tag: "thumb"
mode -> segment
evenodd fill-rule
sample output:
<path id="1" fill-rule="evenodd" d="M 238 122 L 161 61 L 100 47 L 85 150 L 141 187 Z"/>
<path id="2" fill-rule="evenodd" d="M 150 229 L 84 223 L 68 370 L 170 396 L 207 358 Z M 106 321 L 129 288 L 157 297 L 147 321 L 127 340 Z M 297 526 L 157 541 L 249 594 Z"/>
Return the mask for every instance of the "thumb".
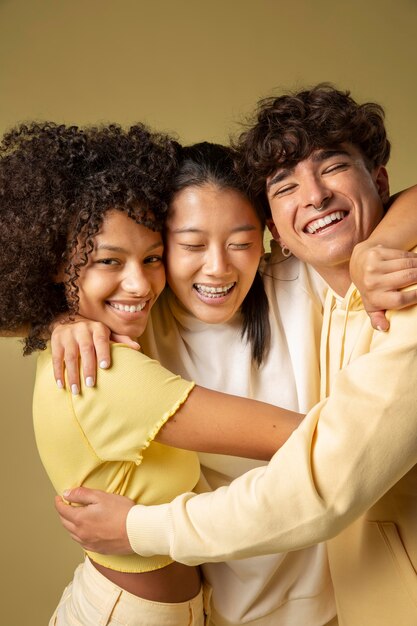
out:
<path id="1" fill-rule="evenodd" d="M 97 496 L 95 490 L 84 487 L 78 487 L 73 489 L 65 490 L 62 495 L 67 502 L 72 503 L 84 505 L 95 504 L 97 501 Z"/>
<path id="2" fill-rule="evenodd" d="M 376 330 L 383 331 L 389 331 L 389 322 L 385 316 L 385 312 L 381 310 L 382 311 L 378 311 L 368 312 L 370 319 L 372 327 Z"/>

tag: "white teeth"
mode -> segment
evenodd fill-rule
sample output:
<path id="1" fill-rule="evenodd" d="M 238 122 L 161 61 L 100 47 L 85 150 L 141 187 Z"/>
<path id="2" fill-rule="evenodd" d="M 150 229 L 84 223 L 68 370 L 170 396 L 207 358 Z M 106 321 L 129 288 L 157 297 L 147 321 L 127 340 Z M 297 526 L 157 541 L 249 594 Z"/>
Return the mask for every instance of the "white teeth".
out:
<path id="1" fill-rule="evenodd" d="M 313 222 L 311 222 L 307 225 L 306 230 L 309 234 L 314 234 L 318 229 L 323 228 L 333 222 L 340 221 L 344 218 L 345 214 L 341 211 L 336 211 L 326 216 L 318 219 Z"/>
<path id="2" fill-rule="evenodd" d="M 109 302 L 110 306 L 115 309 L 118 310 L 132 313 L 142 311 L 146 304 L 146 302 L 136 305 L 127 305 L 116 303 Z"/>
<path id="3" fill-rule="evenodd" d="M 224 295 L 229 292 L 236 283 L 233 282 L 226 285 L 217 287 L 211 287 L 206 285 L 198 284 L 194 284 L 194 286 L 198 292 L 207 297 L 211 298 L 215 298 Z"/>

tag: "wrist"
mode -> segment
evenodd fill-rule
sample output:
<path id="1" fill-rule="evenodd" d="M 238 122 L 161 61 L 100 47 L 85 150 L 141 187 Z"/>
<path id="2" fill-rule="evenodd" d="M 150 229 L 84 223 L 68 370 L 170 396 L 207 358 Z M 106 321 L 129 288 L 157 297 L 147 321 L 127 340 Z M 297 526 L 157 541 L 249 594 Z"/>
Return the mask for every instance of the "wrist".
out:
<path id="1" fill-rule="evenodd" d="M 132 550 L 136 553 L 146 557 L 157 555 L 169 555 L 170 549 L 169 531 L 170 527 L 169 503 L 160 505 L 152 506 L 135 505 L 128 512 L 126 520 L 126 530 L 128 539 Z"/>

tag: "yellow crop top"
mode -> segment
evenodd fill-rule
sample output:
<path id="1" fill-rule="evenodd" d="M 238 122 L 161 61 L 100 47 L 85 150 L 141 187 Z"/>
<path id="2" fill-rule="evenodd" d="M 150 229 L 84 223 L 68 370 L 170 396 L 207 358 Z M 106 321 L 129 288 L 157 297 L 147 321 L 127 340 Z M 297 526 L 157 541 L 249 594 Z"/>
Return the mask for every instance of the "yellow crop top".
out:
<path id="1" fill-rule="evenodd" d="M 86 388 L 82 385 L 80 394 L 74 397 L 68 389 L 61 390 L 55 385 L 50 348 L 43 352 L 38 357 L 33 406 L 35 436 L 41 460 L 57 492 L 62 494 L 65 489 L 81 485 L 127 496 L 142 504 L 158 504 L 171 501 L 178 494 L 192 490 L 198 480 L 200 471 L 196 453 L 163 445 L 153 441 L 159 430 L 187 398 L 194 385 L 166 370 L 156 361 L 121 344 L 114 344 L 112 348 L 112 367 L 108 370 L 98 370 L 96 388 Z M 165 556 L 146 558 L 136 555 L 117 556 L 88 553 L 94 561 L 112 569 L 127 572 L 144 572 L 164 567 L 173 560 Z"/>

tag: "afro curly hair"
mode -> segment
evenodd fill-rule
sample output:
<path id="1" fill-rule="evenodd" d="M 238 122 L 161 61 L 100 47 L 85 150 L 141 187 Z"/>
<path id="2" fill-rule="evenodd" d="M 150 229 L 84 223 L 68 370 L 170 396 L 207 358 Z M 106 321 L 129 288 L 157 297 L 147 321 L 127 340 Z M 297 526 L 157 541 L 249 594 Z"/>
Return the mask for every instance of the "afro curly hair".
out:
<path id="1" fill-rule="evenodd" d="M 178 144 L 168 136 L 152 132 L 142 124 L 136 124 L 125 130 L 117 124 L 86 127 L 59 125 L 52 122 L 33 123 L 17 126 L 5 134 L 0 146 L 0 274 L 2 278 L 0 297 L 0 330 L 13 332 L 23 327 L 29 328 L 24 347 L 24 355 L 44 348 L 49 326 L 56 316 L 65 312 L 75 314 L 78 304 L 78 290 L 76 282 L 80 267 L 84 265 L 92 248 L 92 240 L 99 230 L 106 212 L 112 209 L 120 210 L 138 223 L 156 231 L 162 231 L 172 188 L 172 178 L 176 171 Z M 57 276 L 64 267 L 64 283 L 57 283 Z"/>

